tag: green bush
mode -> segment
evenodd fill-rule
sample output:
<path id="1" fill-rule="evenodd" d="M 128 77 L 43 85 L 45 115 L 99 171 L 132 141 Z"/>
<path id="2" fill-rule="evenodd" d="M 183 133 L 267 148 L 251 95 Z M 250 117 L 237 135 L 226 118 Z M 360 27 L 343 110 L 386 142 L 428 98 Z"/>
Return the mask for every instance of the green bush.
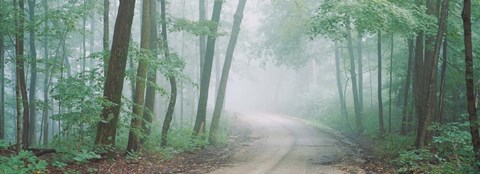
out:
<path id="1" fill-rule="evenodd" d="M 27 174 L 32 173 L 45 172 L 46 170 L 47 165 L 46 161 L 42 160 L 39 160 L 32 152 L 28 151 L 21 151 L 16 155 L 15 155 L 8 157 L 4 157 L 0 156 L 0 173 L 17 174 Z"/>

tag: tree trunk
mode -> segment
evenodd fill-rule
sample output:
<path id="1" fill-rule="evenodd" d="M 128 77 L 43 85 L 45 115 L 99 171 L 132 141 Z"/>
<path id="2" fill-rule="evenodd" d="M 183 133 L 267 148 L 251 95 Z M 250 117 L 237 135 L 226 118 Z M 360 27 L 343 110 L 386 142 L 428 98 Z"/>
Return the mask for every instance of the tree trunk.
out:
<path id="1" fill-rule="evenodd" d="M 83 22 L 83 26 L 82 31 L 83 29 L 82 38 L 82 49 L 83 53 L 82 58 L 82 72 L 80 73 L 85 73 L 86 69 L 86 17 L 85 14 L 82 18 Z M 86 0 L 83 0 L 83 5 L 86 5 Z"/>
<path id="2" fill-rule="evenodd" d="M 4 37 L 3 32 L 0 32 L 0 140 L 3 140 L 5 137 L 5 90 L 5 58 Z M 2 19 L 0 19 L 0 20 L 4 20 Z"/>
<path id="3" fill-rule="evenodd" d="M 27 95 L 25 75 L 24 68 L 24 0 L 19 0 L 18 5 L 16 0 L 14 0 L 14 7 L 17 12 L 15 16 L 16 28 L 15 38 L 16 40 L 15 48 L 16 58 L 15 57 L 16 63 L 16 86 L 17 108 L 17 115 L 18 113 L 17 121 L 23 121 L 22 129 L 20 130 L 22 133 L 22 144 L 23 144 L 22 148 L 25 149 L 29 147 L 29 118 L 30 120 L 29 114 L 28 99 Z M 23 105 L 23 112 L 22 114 L 21 107 Z"/>
<path id="4" fill-rule="evenodd" d="M 438 113 L 435 118 L 435 122 L 439 123 L 443 123 L 445 118 L 444 117 L 444 106 L 445 94 L 446 76 L 446 72 L 448 60 L 447 52 L 448 48 L 448 42 L 447 35 L 445 35 L 444 38 L 443 42 L 442 57 L 443 58 L 442 62 L 440 79 L 439 98 Z M 446 8 L 445 12 L 446 12 L 445 22 L 448 22 L 449 5 L 450 4 L 446 3 Z M 446 23 L 444 27 L 445 33 L 447 33 L 447 25 Z"/>
<path id="5" fill-rule="evenodd" d="M 32 143 L 36 142 L 36 107 L 35 103 L 36 93 L 37 72 L 36 57 L 37 55 L 36 50 L 35 39 L 36 37 L 34 28 L 31 28 L 29 32 L 30 60 L 31 60 L 30 64 L 31 68 L 30 88 L 29 89 L 29 100 L 30 106 L 29 110 L 30 114 L 30 118 L 29 123 L 30 123 L 29 132 L 29 142 Z M 31 23 L 34 23 L 35 11 L 35 0 L 30 0 L 28 1 L 29 13 L 29 19 Z"/>
<path id="6" fill-rule="evenodd" d="M 206 48 L 205 60 L 204 65 L 202 72 L 200 88 L 200 93 L 197 111 L 196 119 L 194 127 L 194 135 L 198 135 L 200 133 L 205 133 L 206 119 L 206 114 L 208 98 L 208 93 L 210 82 L 212 67 L 214 53 L 215 49 L 215 45 L 216 37 L 214 36 L 208 36 Z M 210 33 L 216 33 L 218 28 L 218 23 L 220 19 L 221 11 L 223 3 L 223 0 L 215 0 L 211 21 L 216 23 L 216 26 L 210 28 Z"/>
<path id="7" fill-rule="evenodd" d="M 222 113 L 225 97 L 226 90 L 228 81 L 228 78 L 235 48 L 240 30 L 241 23 L 243 19 L 243 12 L 246 4 L 246 0 L 239 0 L 235 14 L 233 23 L 232 30 L 227 50 L 223 68 L 220 83 L 218 89 L 212 121 L 209 134 L 209 141 L 212 143 L 217 143 L 217 134 L 219 126 L 220 118 Z"/>
<path id="8" fill-rule="evenodd" d="M 63 64 L 66 69 L 67 74 L 67 78 L 68 78 L 72 77 L 72 73 L 70 64 L 66 51 L 66 43 L 67 35 L 67 31 L 63 31 L 66 33 L 63 33 L 62 38 L 61 37 L 60 42 L 62 49 Z M 62 69 L 62 75 L 63 73 L 63 67 Z"/>
<path id="9" fill-rule="evenodd" d="M 477 173 L 479 171 L 479 167 L 476 163 L 480 162 L 480 139 L 479 132 L 478 117 L 476 108 L 475 104 L 474 83 L 473 49 L 472 40 L 471 17 L 471 0 L 464 0 L 464 5 L 462 14 L 464 33 L 465 57 L 466 70 L 465 73 L 466 84 L 467 100 L 467 108 L 469 116 L 470 128 L 470 132 L 472 139 L 471 138 L 474 154 L 475 152 L 475 161 L 474 168 Z"/>
<path id="10" fill-rule="evenodd" d="M 383 104 L 382 95 L 382 46 L 382 36 L 381 31 L 378 31 L 377 38 L 377 43 L 378 63 L 378 88 L 377 86 L 378 93 L 378 97 L 379 117 L 379 131 L 380 137 L 383 137 L 384 133 L 385 135 L 384 120 Z"/>
<path id="11" fill-rule="evenodd" d="M 105 105 L 102 112 L 102 118 L 103 120 L 98 123 L 96 138 L 95 143 L 99 145 L 105 145 L 113 147 L 115 144 L 117 124 L 119 117 L 125 72 L 125 70 L 127 59 L 129 40 L 131 33 L 131 29 L 135 6 L 135 0 L 120 0 L 120 4 L 118 10 L 118 15 L 116 19 L 112 46 L 108 66 L 107 74 L 104 89 L 104 96 L 106 100 L 112 102 L 114 105 Z M 113 157 L 113 151 L 108 154 Z"/>
<path id="12" fill-rule="evenodd" d="M 392 90 L 393 72 L 393 60 L 394 46 L 394 37 L 392 33 L 391 39 L 391 43 L 390 48 L 391 46 L 390 63 L 389 81 L 389 103 L 388 128 L 388 132 L 391 133 L 392 131 Z"/>
<path id="13" fill-rule="evenodd" d="M 358 58 L 358 80 L 358 85 L 359 107 L 361 111 L 362 114 L 363 112 L 363 73 L 363 57 L 362 38 L 362 34 L 359 33 L 358 36 L 357 44 Z"/>
<path id="14" fill-rule="evenodd" d="M 351 32 L 351 28 L 347 26 L 347 37 L 348 49 L 350 60 L 350 72 L 352 83 L 352 87 L 354 103 L 354 107 L 356 119 L 357 133 L 360 134 L 363 132 L 362 113 L 362 112 L 359 105 L 358 88 L 356 76 L 355 67 L 355 60 L 353 48 Z"/>
<path id="15" fill-rule="evenodd" d="M 199 38 L 199 43 L 200 65 L 199 63 L 200 71 L 200 78 L 199 76 L 200 81 L 201 81 L 203 69 L 204 67 L 205 57 L 206 45 L 206 41 L 207 37 L 204 35 L 200 35 Z M 205 21 L 207 20 L 206 15 L 206 0 L 199 0 L 199 21 Z"/>
<path id="16" fill-rule="evenodd" d="M 412 121 L 408 119 L 408 104 L 410 96 L 411 76 L 411 71 L 413 70 L 412 65 L 414 57 L 414 43 L 413 39 L 408 39 L 408 58 L 407 69 L 407 73 L 405 81 L 405 91 L 403 99 L 402 112 L 402 118 L 400 134 L 405 136 L 408 132 L 407 131 L 409 126 L 409 121 Z"/>
<path id="17" fill-rule="evenodd" d="M 137 71 L 137 75 L 135 85 L 135 91 L 133 101 L 133 114 L 134 116 L 131 121 L 131 126 L 129 134 L 128 142 L 127 151 L 134 152 L 139 150 L 139 142 L 142 135 L 142 118 L 144 114 L 145 95 L 147 74 L 148 68 L 148 64 L 147 59 L 149 58 L 144 57 L 139 60 Z M 151 40 L 150 42 L 151 34 L 151 0 L 143 0 L 142 11 L 141 41 L 140 45 L 141 51 L 145 52 L 149 52 L 151 48 Z"/>
<path id="18" fill-rule="evenodd" d="M 166 114 L 162 129 L 161 142 L 161 146 L 165 147 L 166 146 L 168 145 L 168 133 L 175 109 L 177 94 L 177 86 L 175 77 L 172 71 L 167 74 L 169 81 L 171 89 L 171 92 Z M 162 23 L 162 40 L 165 57 L 169 63 L 172 59 L 170 57 L 168 42 L 166 20 L 166 0 L 161 0 L 161 18 L 163 22 Z"/>
<path id="19" fill-rule="evenodd" d="M 342 116 L 345 117 L 345 121 L 346 125 L 350 126 L 347 113 L 345 97 L 344 96 L 342 84 L 341 73 L 340 64 L 340 60 L 339 47 L 337 42 L 336 41 L 334 46 L 335 48 L 335 58 L 336 76 L 337 87 L 338 91 L 340 104 L 340 109 Z"/>
<path id="20" fill-rule="evenodd" d="M 151 133 L 151 126 L 153 119 L 155 108 L 155 104 L 156 92 L 154 86 L 156 83 L 157 73 L 157 69 L 152 66 L 149 66 L 148 77 L 148 82 L 146 91 L 145 104 L 146 111 L 143 116 L 144 121 L 143 126 L 143 130 L 145 134 L 145 136 L 149 136 Z M 151 22 L 150 34 L 151 50 L 157 50 L 158 48 L 157 37 L 157 21 L 155 20 Z M 157 18 L 156 1 L 154 0 L 152 1 L 151 2 L 151 8 L 150 12 L 152 20 Z M 153 59 L 157 59 L 157 55 L 152 53 Z M 142 144 L 144 143 L 145 139 L 146 138 L 142 139 Z"/>
<path id="21" fill-rule="evenodd" d="M 45 69 L 44 79 L 43 88 L 44 86 L 43 93 L 43 104 L 42 108 L 43 108 L 42 118 L 43 126 L 43 145 L 46 146 L 48 145 L 49 135 L 49 123 L 48 119 L 49 107 L 48 95 L 49 89 L 49 85 L 51 78 L 51 76 L 49 76 L 50 70 L 49 63 L 48 65 L 49 60 L 48 43 L 48 39 L 49 39 L 48 35 L 45 35 L 44 38 L 43 42 Z M 48 0 L 43 0 L 42 3 L 44 10 L 44 15 L 45 19 L 44 24 L 44 33 L 48 33 Z"/>
<path id="22" fill-rule="evenodd" d="M 431 131 L 428 130 L 428 126 L 429 127 L 436 113 L 437 105 L 437 68 L 439 57 L 440 47 L 442 43 L 443 38 L 445 29 L 446 13 L 447 6 L 448 0 L 442 0 L 442 6 L 441 15 L 439 19 L 438 31 L 436 36 L 426 36 L 425 45 L 426 45 L 424 58 L 423 67 L 417 67 L 422 69 L 423 73 L 419 75 L 422 76 L 423 82 L 419 87 L 420 93 L 422 98 L 416 108 L 416 109 L 423 110 L 423 113 L 417 113 L 418 120 L 418 124 L 416 140 L 415 144 L 417 148 L 423 147 L 431 141 L 432 137 Z M 435 6 L 433 2 L 427 2 L 427 13 L 432 15 L 435 14 Z M 426 109 L 417 108 L 422 107 Z"/>
<path id="23" fill-rule="evenodd" d="M 103 56 L 104 64 L 104 74 L 105 78 L 107 76 L 107 72 L 109 59 L 108 55 L 106 54 L 109 48 L 109 7 L 110 5 L 109 0 L 104 0 L 103 20 L 103 46 L 104 58 Z"/>

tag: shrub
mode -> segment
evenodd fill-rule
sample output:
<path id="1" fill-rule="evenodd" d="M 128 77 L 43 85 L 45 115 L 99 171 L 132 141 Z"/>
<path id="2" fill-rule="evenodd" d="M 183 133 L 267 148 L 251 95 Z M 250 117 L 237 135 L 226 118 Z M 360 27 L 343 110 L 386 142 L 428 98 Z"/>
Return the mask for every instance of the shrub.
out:
<path id="1" fill-rule="evenodd" d="M 42 160 L 39 160 L 32 152 L 28 151 L 21 151 L 16 155 L 8 157 L 4 157 L 0 156 L 0 173 L 17 174 L 38 173 L 40 173 L 45 172 L 47 165 L 46 161 Z"/>

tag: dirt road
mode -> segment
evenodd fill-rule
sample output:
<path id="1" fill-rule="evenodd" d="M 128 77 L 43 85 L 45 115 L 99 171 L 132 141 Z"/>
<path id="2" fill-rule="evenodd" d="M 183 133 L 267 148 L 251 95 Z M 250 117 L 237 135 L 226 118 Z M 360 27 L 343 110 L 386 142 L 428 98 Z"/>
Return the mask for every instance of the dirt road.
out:
<path id="1" fill-rule="evenodd" d="M 345 147 L 344 145 L 329 134 L 321 131 L 314 127 L 296 119 L 288 117 L 271 114 L 244 114 L 240 116 L 240 121 L 248 123 L 252 131 L 251 135 L 254 140 L 251 142 L 243 145 L 234 157 L 232 162 L 227 166 L 216 170 L 210 173 L 217 174 L 251 174 L 255 173 L 262 174 L 266 173 L 291 174 L 298 174 L 302 173 L 309 174 L 318 174 L 323 173 L 327 174 L 334 173 L 364 173 L 358 168 L 350 166 L 344 159 L 354 158 L 350 149 Z"/>

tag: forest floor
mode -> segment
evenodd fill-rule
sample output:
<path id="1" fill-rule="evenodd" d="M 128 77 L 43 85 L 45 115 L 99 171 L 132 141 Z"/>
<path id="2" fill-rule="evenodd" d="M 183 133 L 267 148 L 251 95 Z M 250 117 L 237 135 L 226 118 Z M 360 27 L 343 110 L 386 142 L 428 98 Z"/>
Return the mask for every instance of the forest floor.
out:
<path id="1" fill-rule="evenodd" d="M 383 167 L 381 163 L 377 163 L 372 160 L 364 160 L 366 151 L 359 148 L 355 143 L 351 143 L 348 138 L 329 128 L 311 124 L 298 118 L 273 114 L 245 113 L 243 114 L 234 114 L 229 118 L 231 123 L 230 134 L 227 144 L 206 147 L 197 151 L 180 153 L 169 159 L 155 154 L 143 154 L 134 160 L 129 160 L 123 155 L 119 154 L 113 159 L 101 159 L 88 162 L 84 164 L 71 164 L 63 168 L 49 167 L 47 173 L 77 173 L 132 174 L 183 173 L 199 174 L 208 173 L 216 174 L 271 173 L 299 173 L 316 174 L 324 173 L 328 174 L 373 173 L 391 173 L 386 170 L 377 170 Z"/>

